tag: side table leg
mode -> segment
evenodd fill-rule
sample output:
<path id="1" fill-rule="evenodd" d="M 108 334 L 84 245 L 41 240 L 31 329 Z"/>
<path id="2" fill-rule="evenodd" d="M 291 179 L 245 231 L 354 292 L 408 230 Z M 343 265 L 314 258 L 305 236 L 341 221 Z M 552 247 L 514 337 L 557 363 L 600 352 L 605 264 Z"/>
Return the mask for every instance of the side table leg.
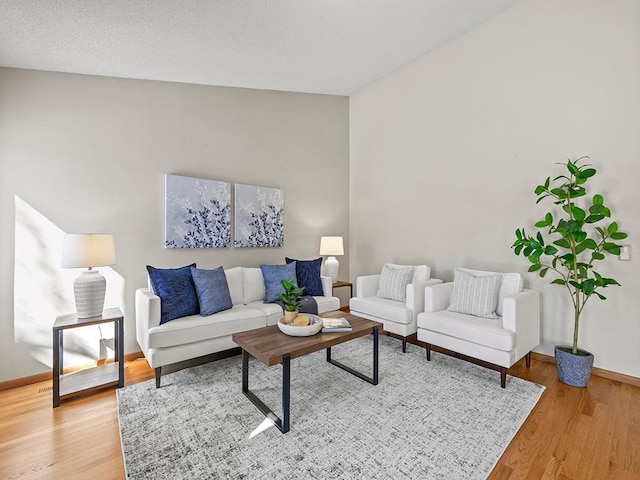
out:
<path id="1" fill-rule="evenodd" d="M 115 334 L 115 348 L 116 352 L 113 354 L 117 357 L 118 365 L 118 388 L 124 387 L 124 323 L 124 318 L 122 317 L 115 322 L 115 326 L 116 330 Z"/>
<path id="2" fill-rule="evenodd" d="M 59 407 L 60 401 L 60 378 L 62 358 L 61 352 L 62 348 L 61 330 L 54 328 L 53 333 L 53 408 Z"/>

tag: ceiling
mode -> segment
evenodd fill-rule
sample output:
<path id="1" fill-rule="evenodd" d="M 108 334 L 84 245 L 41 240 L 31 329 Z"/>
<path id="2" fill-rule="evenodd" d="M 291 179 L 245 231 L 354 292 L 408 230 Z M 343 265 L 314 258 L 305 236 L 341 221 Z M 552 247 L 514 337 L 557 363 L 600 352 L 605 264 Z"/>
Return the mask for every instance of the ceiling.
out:
<path id="1" fill-rule="evenodd" d="M 0 66 L 105 76 L 326 94 L 349 95 L 503 11 L 521 0 L 0 0 Z"/>

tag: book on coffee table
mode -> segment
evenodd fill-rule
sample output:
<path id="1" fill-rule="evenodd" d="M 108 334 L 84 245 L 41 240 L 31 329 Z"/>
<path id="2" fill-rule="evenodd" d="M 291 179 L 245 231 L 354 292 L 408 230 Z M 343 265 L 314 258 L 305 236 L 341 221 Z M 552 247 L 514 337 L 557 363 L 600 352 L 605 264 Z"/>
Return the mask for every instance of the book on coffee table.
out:
<path id="1" fill-rule="evenodd" d="M 346 318 L 342 317 L 338 317 L 336 318 L 323 318 L 323 324 L 322 333 L 348 332 L 352 331 L 352 328 Z"/>

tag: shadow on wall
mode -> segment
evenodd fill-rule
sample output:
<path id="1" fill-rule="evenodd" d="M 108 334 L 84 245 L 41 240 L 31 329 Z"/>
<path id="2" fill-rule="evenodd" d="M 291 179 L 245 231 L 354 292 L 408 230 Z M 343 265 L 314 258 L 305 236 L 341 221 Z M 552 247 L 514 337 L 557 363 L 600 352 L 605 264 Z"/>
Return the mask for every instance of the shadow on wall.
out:
<path id="1" fill-rule="evenodd" d="M 15 195 L 15 245 L 14 268 L 14 342 L 22 345 L 33 358 L 50 368 L 52 364 L 52 327 L 57 315 L 75 312 L 73 282 L 82 269 L 62 269 L 60 265 L 64 232 L 58 227 L 19 197 Z M 64 333 L 65 366 L 80 365 L 105 357 L 105 347 L 112 347 L 113 324 L 90 326 L 71 330 Z M 117 306 L 124 310 L 124 278 L 109 267 L 101 267 L 100 272 L 105 276 L 107 283 L 105 307 Z"/>

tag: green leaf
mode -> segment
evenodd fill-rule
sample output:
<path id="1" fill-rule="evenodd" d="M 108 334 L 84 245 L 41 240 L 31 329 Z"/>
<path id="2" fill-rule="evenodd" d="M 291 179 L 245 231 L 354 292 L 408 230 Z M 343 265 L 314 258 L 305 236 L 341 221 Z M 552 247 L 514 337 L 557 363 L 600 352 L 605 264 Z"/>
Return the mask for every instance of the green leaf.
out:
<path id="1" fill-rule="evenodd" d="M 585 223 L 592 224 L 602 220 L 606 217 L 605 216 L 600 214 L 591 214 L 584 219 Z"/>
<path id="2" fill-rule="evenodd" d="M 596 174 L 596 170 L 593 168 L 587 168 L 583 170 L 582 170 L 580 174 L 581 177 L 584 178 L 588 178 L 593 176 Z"/>
<path id="3" fill-rule="evenodd" d="M 607 231 L 610 235 L 618 231 L 618 226 L 617 222 L 613 222 L 608 226 Z"/>
<path id="4" fill-rule="evenodd" d="M 577 245 L 577 249 L 580 249 L 580 252 L 585 250 L 586 249 L 594 250 L 598 247 L 597 246 L 596 242 L 592 239 L 588 238 L 584 240 L 584 241 Z"/>
<path id="5" fill-rule="evenodd" d="M 555 241 L 552 243 L 562 248 L 568 249 L 571 248 L 569 243 L 567 240 L 563 239 L 559 239 Z"/>
<path id="6" fill-rule="evenodd" d="M 576 175 L 579 171 L 579 169 L 574 163 L 569 160 L 567 163 L 567 167 L 569 171 L 572 175 Z"/>
<path id="7" fill-rule="evenodd" d="M 519 244 L 521 245 L 517 245 L 514 250 L 515 255 L 520 255 L 521 252 L 524 246 L 525 245 Z"/>
<path id="8" fill-rule="evenodd" d="M 615 243 L 605 242 L 603 245 L 604 250 L 605 250 L 609 253 L 615 255 L 619 255 L 620 253 L 621 247 Z"/>
<path id="9" fill-rule="evenodd" d="M 558 249 L 552 245 L 547 245 L 544 250 L 544 254 L 547 255 L 551 256 L 556 254 L 558 253 Z"/>
<path id="10" fill-rule="evenodd" d="M 535 223 L 535 227 L 540 228 L 544 228 L 548 226 L 548 223 L 544 220 L 542 220 Z"/>
<path id="11" fill-rule="evenodd" d="M 625 233 L 621 232 L 615 232 L 611 234 L 610 237 L 615 240 L 621 240 L 626 238 L 629 236 Z"/>
<path id="12" fill-rule="evenodd" d="M 535 190 L 535 194 L 538 195 L 539 195 L 547 190 L 546 189 L 543 185 L 538 185 Z"/>
<path id="13" fill-rule="evenodd" d="M 582 283 L 582 291 L 587 295 L 591 295 L 594 291 L 596 287 L 596 282 L 592 279 L 588 279 L 583 282 Z"/>
<path id="14" fill-rule="evenodd" d="M 601 207 L 604 203 L 604 199 L 602 195 L 598 194 L 597 194 L 593 196 L 593 200 L 592 201 L 593 205 L 601 205 Z"/>
<path id="15" fill-rule="evenodd" d="M 520 229 L 516 229 L 515 234 L 518 240 L 522 240 L 523 237 L 523 233 L 521 233 Z"/>
<path id="16" fill-rule="evenodd" d="M 607 298 L 598 292 L 594 292 L 596 296 L 597 295 L 600 299 L 601 300 L 607 300 L 605 299 Z"/>
<path id="17" fill-rule="evenodd" d="M 540 277 L 544 277 L 549 269 L 548 267 L 543 269 L 539 272 Z"/>
<path id="18" fill-rule="evenodd" d="M 533 272 L 538 270 L 541 268 L 541 264 L 539 263 L 534 263 L 528 268 L 528 272 Z"/>
<path id="19" fill-rule="evenodd" d="M 555 279 L 550 283 L 554 284 L 561 285 L 566 285 L 566 281 L 562 279 L 558 278 L 556 279 Z"/>
<path id="20" fill-rule="evenodd" d="M 586 191 L 587 190 L 582 187 L 574 187 L 570 189 L 569 190 L 569 194 L 570 198 L 576 198 L 581 197 L 586 195 Z"/>
<path id="21" fill-rule="evenodd" d="M 571 213 L 575 220 L 579 222 L 583 221 L 584 220 L 586 216 L 586 212 L 582 209 L 581 208 L 574 205 L 571 208 Z"/>
<path id="22" fill-rule="evenodd" d="M 578 290 L 582 290 L 582 284 L 573 280 L 571 280 L 570 279 L 569 284 Z"/>
<path id="23" fill-rule="evenodd" d="M 594 251 L 592 254 L 592 258 L 596 260 L 603 260 L 605 257 L 605 255 L 601 253 L 597 252 Z"/>
<path id="24" fill-rule="evenodd" d="M 587 237 L 587 233 L 583 231 L 576 231 L 573 233 L 573 237 L 576 242 L 583 242 Z"/>

